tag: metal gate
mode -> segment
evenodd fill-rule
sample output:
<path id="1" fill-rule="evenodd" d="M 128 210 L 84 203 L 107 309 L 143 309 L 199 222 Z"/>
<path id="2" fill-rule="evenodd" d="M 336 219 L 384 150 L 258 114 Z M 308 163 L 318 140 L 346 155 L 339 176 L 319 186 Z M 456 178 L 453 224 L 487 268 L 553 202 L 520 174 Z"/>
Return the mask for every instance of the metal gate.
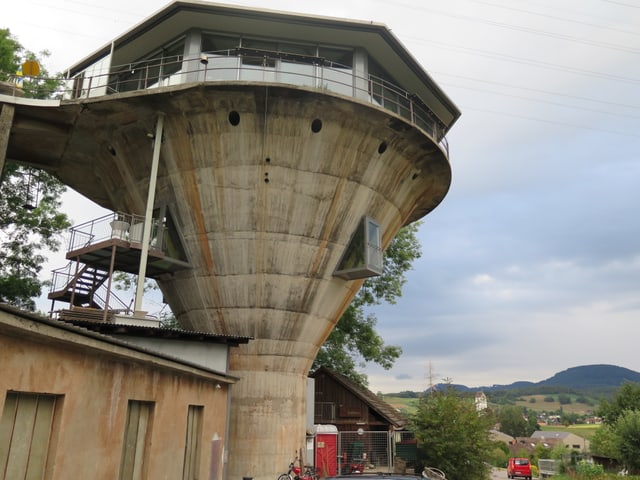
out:
<path id="1" fill-rule="evenodd" d="M 340 474 L 344 474 L 361 473 L 366 471 L 385 472 L 393 472 L 393 453 L 392 438 L 388 432 L 384 431 L 364 431 L 360 430 L 351 432 L 347 431 L 338 433 L 338 466 Z"/>

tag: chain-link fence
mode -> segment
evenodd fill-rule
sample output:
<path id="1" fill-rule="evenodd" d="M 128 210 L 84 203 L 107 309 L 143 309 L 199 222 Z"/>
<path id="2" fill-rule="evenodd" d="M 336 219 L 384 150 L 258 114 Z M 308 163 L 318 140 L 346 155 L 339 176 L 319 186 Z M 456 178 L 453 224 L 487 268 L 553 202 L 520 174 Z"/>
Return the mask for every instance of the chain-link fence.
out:
<path id="1" fill-rule="evenodd" d="M 391 472 L 393 467 L 391 438 L 388 432 L 384 431 L 379 432 L 373 431 L 356 431 L 354 432 L 340 432 L 338 436 L 338 443 L 339 465 L 340 474 L 346 474 L 361 473 L 365 471 L 382 471 Z"/>

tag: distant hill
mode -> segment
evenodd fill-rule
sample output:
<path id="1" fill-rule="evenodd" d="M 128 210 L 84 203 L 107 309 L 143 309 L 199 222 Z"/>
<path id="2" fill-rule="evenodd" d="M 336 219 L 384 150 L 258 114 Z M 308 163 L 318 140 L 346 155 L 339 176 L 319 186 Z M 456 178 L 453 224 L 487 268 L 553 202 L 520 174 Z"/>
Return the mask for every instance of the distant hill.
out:
<path id="1" fill-rule="evenodd" d="M 594 387 L 611 386 L 618 387 L 627 382 L 636 382 L 640 383 L 640 373 L 621 367 L 609 365 L 590 365 L 570 368 L 555 374 L 554 376 L 538 383 L 538 385 L 546 385 L 553 386 L 560 385 L 575 388 Z"/>
<path id="2" fill-rule="evenodd" d="M 462 385 L 452 385 L 458 389 L 464 391 L 483 391 L 487 392 L 501 390 L 537 390 L 544 391 L 554 387 L 561 387 L 565 389 L 580 391 L 590 390 L 611 391 L 628 382 L 640 383 L 640 373 L 619 366 L 599 364 L 601 365 L 592 365 L 573 367 L 557 373 L 548 379 L 537 382 L 518 381 L 507 385 L 497 385 L 478 387 L 469 387 Z M 439 383 L 436 388 L 445 386 Z"/>

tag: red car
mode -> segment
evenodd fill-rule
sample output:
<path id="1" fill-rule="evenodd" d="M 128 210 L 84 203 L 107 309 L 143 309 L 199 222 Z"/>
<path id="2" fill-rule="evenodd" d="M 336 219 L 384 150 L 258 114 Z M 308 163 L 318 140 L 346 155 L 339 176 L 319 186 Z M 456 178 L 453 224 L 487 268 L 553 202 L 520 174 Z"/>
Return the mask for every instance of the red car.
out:
<path id="1" fill-rule="evenodd" d="M 507 475 L 509 479 L 517 477 L 521 477 L 526 479 L 531 480 L 532 474 L 531 465 L 529 459 L 525 458 L 509 458 L 507 468 Z"/>

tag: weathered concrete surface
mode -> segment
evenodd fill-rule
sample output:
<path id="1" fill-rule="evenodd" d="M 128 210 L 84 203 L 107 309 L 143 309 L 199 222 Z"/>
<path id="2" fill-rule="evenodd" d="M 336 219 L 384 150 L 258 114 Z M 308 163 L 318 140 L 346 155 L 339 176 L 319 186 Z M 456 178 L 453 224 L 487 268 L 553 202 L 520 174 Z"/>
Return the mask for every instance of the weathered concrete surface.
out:
<path id="1" fill-rule="evenodd" d="M 135 213 L 143 213 L 152 151 L 148 133 L 153 132 L 158 112 L 166 114 L 156 204 L 168 205 L 181 231 L 188 256 L 194 268 L 159 280 L 161 290 L 182 325 L 196 330 L 255 337 L 248 345 L 242 345 L 231 358 L 231 374 L 243 379 L 233 387 L 228 478 L 248 476 L 266 480 L 285 469 L 294 452 L 304 446 L 305 379 L 315 355 L 362 283 L 331 276 L 363 215 L 380 221 L 385 247 L 402 226 L 425 215 L 442 201 L 449 187 L 451 170 L 446 156 L 425 133 L 385 110 L 327 93 L 277 85 L 235 83 L 151 90 L 62 105 L 55 114 L 17 107 L 7 156 L 50 169 L 70 186 L 107 208 Z M 45 149 L 36 144 L 39 130 L 47 137 Z M 322 122 L 319 132 L 312 131 L 313 120 Z"/>
<path id="2" fill-rule="evenodd" d="M 0 310 L 0 359 L 3 369 L 0 379 L 0 413 L 4 410 L 7 392 L 43 392 L 57 396 L 53 426 L 54 434 L 48 454 L 46 478 L 53 480 L 83 479 L 110 480 L 119 478 L 120 467 L 129 400 L 153 402 L 153 423 L 148 439 L 145 479 L 181 479 L 184 460 L 184 439 L 187 428 L 187 411 L 192 404 L 202 406 L 201 460 L 198 465 L 199 478 L 210 479 L 209 470 L 212 464 L 221 464 L 211 449 L 212 438 L 217 435 L 224 441 L 227 409 L 227 397 L 233 378 L 142 351 L 123 342 L 77 328 L 50 324 L 13 313 L 5 307 Z M 3 470 L 3 478 L 26 478 L 24 472 L 14 473 Z M 221 473 L 214 480 L 223 480 Z"/>

